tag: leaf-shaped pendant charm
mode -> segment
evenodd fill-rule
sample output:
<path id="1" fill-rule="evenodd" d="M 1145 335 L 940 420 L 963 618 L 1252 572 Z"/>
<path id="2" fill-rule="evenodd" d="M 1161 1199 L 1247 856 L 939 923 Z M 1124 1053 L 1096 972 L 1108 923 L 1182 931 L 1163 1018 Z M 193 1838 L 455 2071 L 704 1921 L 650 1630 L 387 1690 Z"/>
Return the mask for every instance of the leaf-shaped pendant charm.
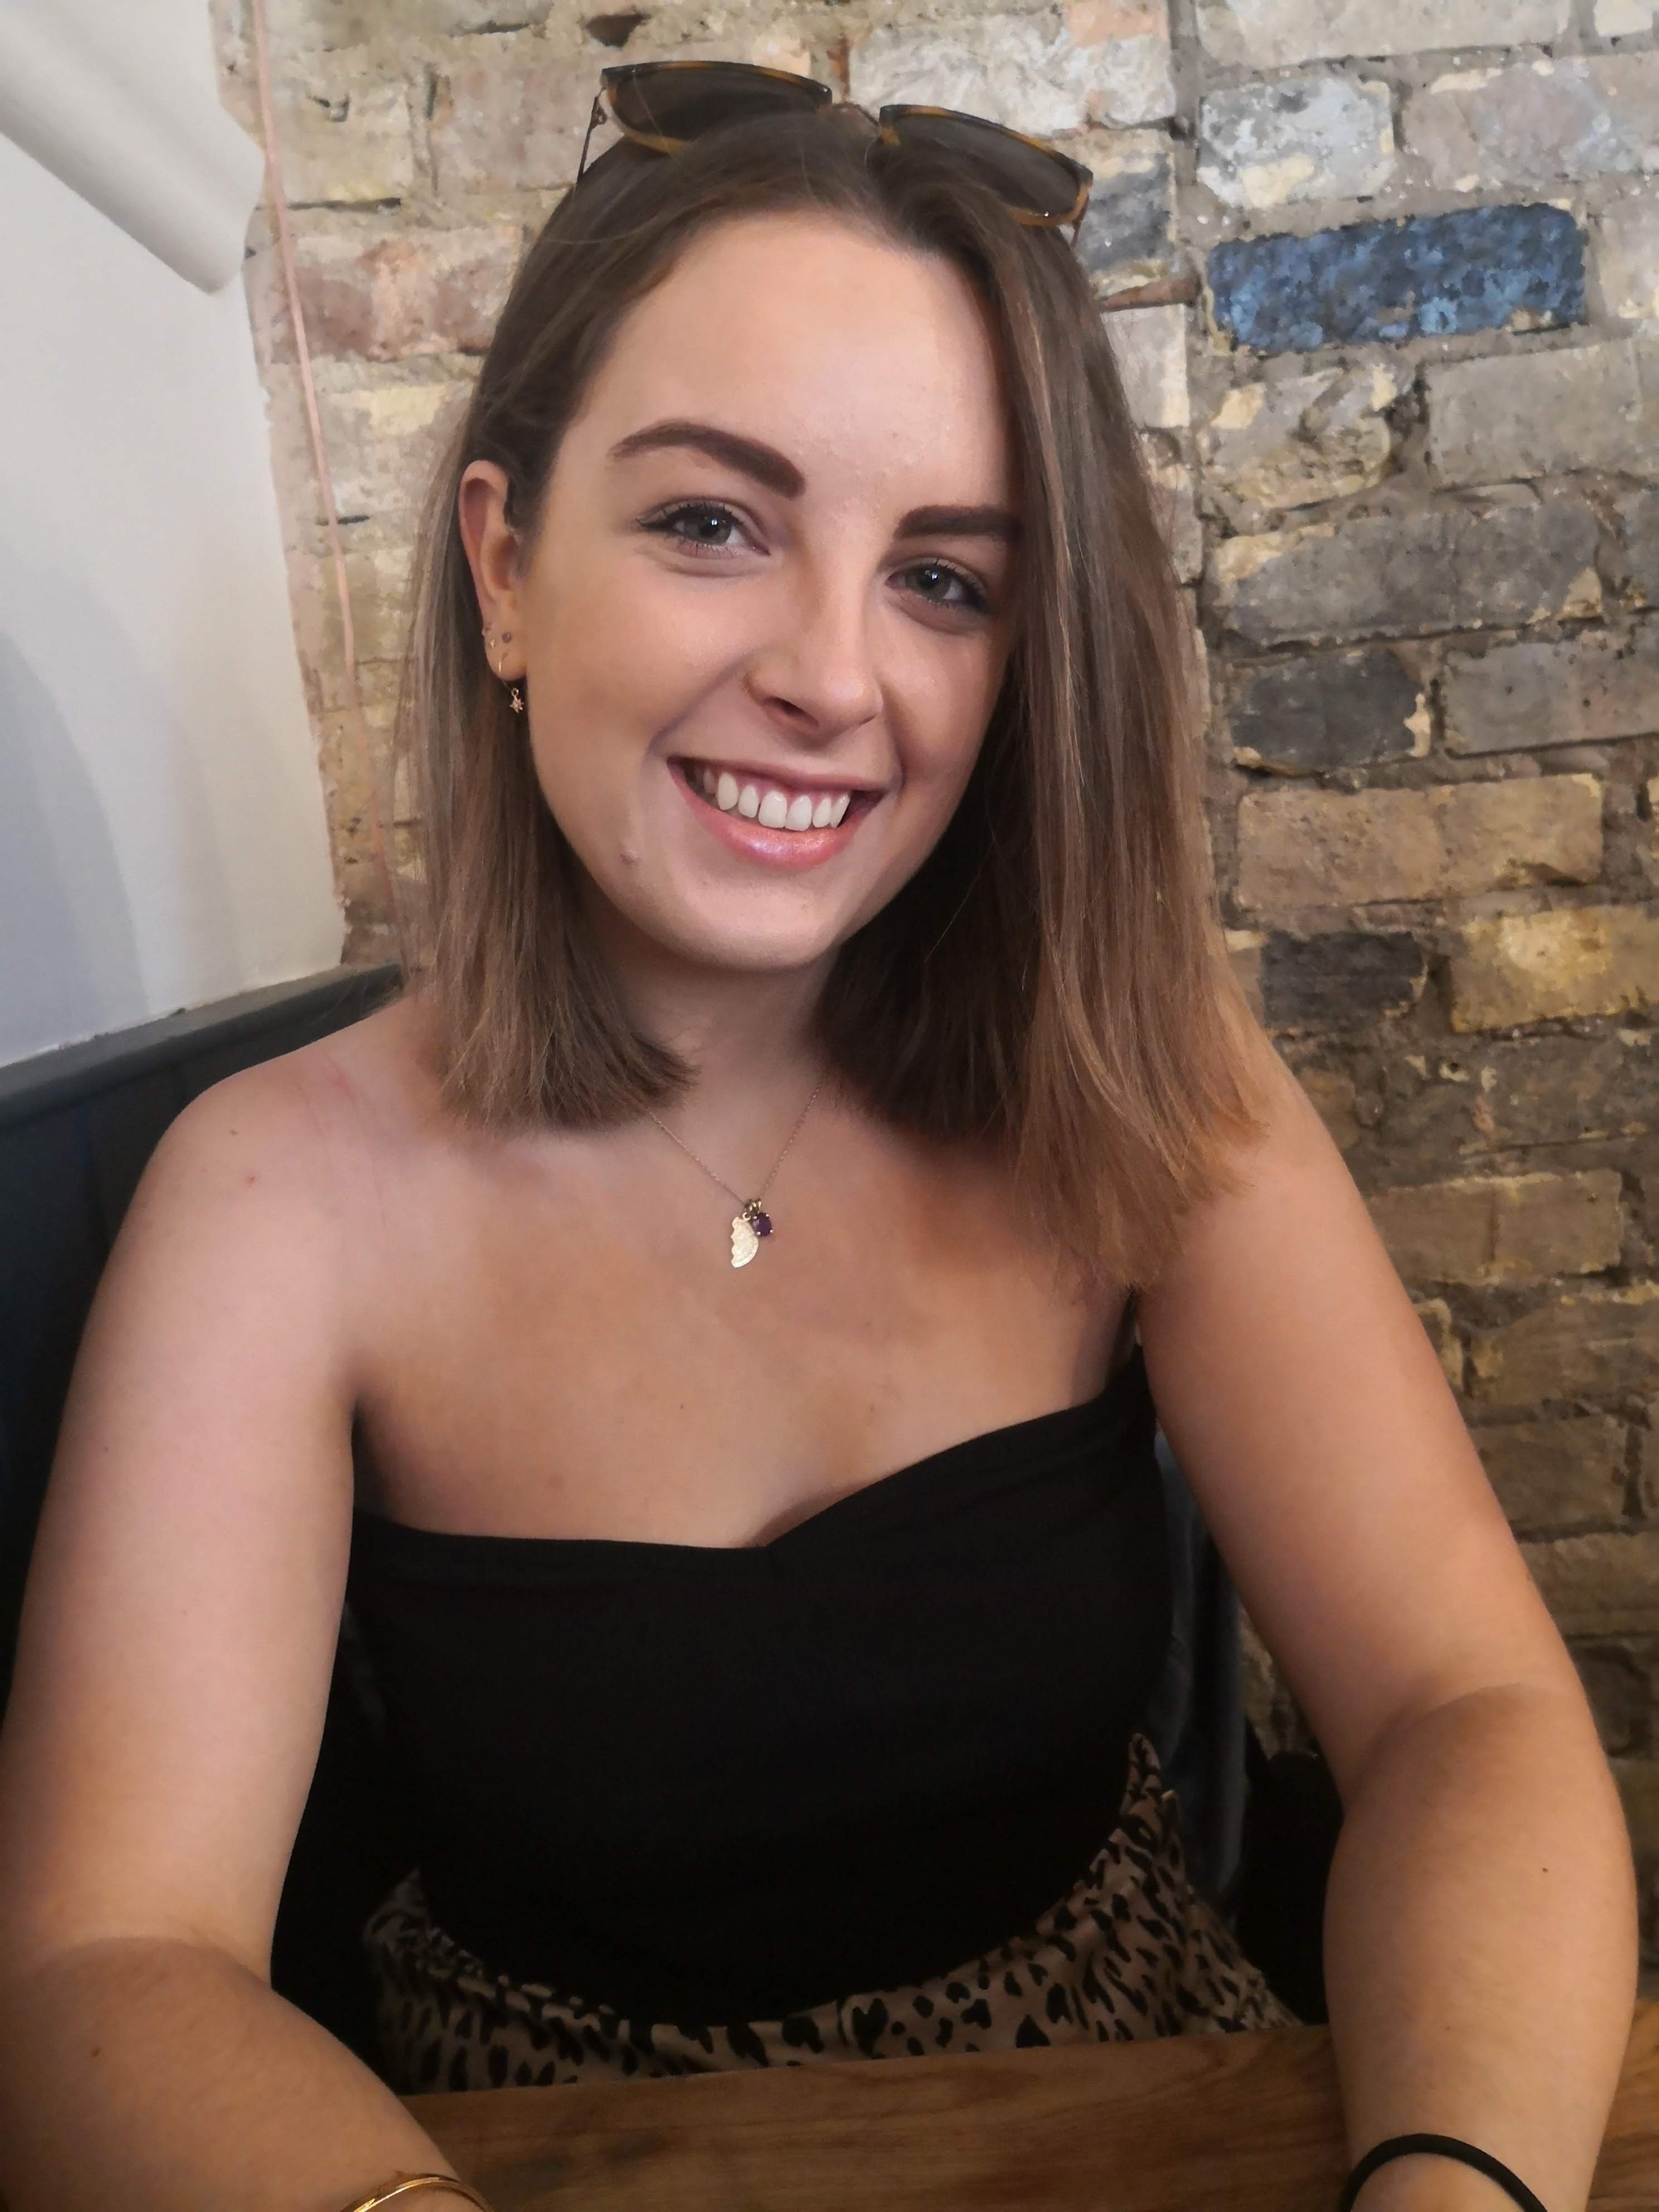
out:
<path id="1" fill-rule="evenodd" d="M 755 1231 L 745 1213 L 739 1213 L 732 1218 L 731 1225 L 731 1264 L 735 1268 L 749 1264 L 758 1250 L 759 1243 Z"/>

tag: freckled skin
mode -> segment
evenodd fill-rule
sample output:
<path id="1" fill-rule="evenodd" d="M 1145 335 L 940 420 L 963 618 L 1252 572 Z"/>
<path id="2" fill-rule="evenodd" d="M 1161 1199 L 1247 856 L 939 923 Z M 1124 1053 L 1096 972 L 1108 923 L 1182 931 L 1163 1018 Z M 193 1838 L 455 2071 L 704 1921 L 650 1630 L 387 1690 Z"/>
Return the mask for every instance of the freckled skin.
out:
<path id="1" fill-rule="evenodd" d="M 486 622 L 514 641 L 492 664 L 503 678 L 523 676 L 527 730 L 543 793 L 586 871 L 600 931 L 622 973 L 686 1011 L 711 982 L 769 980 L 797 1010 L 811 1003 L 836 945 L 882 908 L 927 857 L 962 795 L 1002 680 L 1013 631 L 1014 552 L 988 538 L 895 538 L 899 517 L 924 504 L 1018 506 L 998 366 L 981 307 L 953 266 L 877 241 L 830 216 L 789 214 L 736 219 L 701 234 L 665 281 L 632 311 L 556 459 L 541 533 L 525 562 L 501 520 L 501 471 L 478 461 L 463 480 L 459 512 Z M 879 783 L 884 793 L 844 850 L 820 866 L 789 873 L 727 850 L 704 826 L 667 763 L 680 754 Z M 790 500 L 729 465 L 682 447 L 608 461 L 610 447 L 631 431 L 670 416 L 711 422 L 777 447 L 806 478 L 806 490 Z M 698 508 L 673 535 L 640 526 L 678 501 Z M 990 610 L 974 612 L 952 569 L 978 586 Z"/>

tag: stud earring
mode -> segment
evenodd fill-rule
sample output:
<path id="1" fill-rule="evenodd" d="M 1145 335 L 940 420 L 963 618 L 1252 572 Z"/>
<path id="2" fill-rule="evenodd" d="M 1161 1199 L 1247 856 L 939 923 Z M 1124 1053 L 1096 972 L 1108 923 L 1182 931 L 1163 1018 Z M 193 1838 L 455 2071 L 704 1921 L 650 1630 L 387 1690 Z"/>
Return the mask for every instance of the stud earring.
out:
<path id="1" fill-rule="evenodd" d="M 492 644 L 493 634 L 489 626 L 483 626 L 483 635 L 486 643 L 487 657 L 490 659 L 493 671 L 496 673 L 499 680 L 509 681 L 500 677 L 499 670 L 493 667 L 500 650 Z M 524 701 L 518 682 L 509 682 L 509 702 L 513 712 L 521 714 L 524 711 Z M 512 641 L 513 633 L 503 631 L 501 635 L 502 646 Z"/>

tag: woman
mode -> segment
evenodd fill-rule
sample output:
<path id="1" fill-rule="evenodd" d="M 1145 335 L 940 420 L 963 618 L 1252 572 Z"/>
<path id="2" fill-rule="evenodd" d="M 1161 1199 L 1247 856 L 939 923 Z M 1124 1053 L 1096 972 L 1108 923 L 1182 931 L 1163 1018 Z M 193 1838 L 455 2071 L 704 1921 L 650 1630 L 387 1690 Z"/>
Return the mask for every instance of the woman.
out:
<path id="1" fill-rule="evenodd" d="M 1633 1881 L 1619 1805 L 1577 1680 L 1495 1503 L 1438 1364 L 1334 1146 L 1228 980 L 1202 845 L 1180 605 L 1100 323 L 1074 259 L 999 156 L 874 134 L 857 112 L 725 113 L 672 151 L 623 141 L 580 180 L 527 258 L 433 492 L 404 720 L 419 748 L 427 924 L 403 999 L 343 1035 L 217 1085 L 176 1121 L 144 1175 L 88 1325 L 33 1565 L 0 1774 L 5 1917 L 0 2189 L 33 2206 L 335 2208 L 444 2163 L 386 2086 L 268 1988 L 270 1933 L 314 1759 L 347 1583 L 420 1796 L 422 1863 L 369 1927 L 391 2079 L 404 2088 L 1269 2025 L 1287 2018 L 1191 1887 L 1139 1712 L 1168 1633 L 1152 1408 L 1334 1768 L 1348 1815 L 1329 1883 L 1326 1979 L 1352 2153 L 1389 2142 L 1363 2211 L 1508 2201 L 1462 2154 L 1399 2142 L 1429 2130 L 1500 2160 L 1558 2212 L 1585 2203 L 1634 1996 Z"/>

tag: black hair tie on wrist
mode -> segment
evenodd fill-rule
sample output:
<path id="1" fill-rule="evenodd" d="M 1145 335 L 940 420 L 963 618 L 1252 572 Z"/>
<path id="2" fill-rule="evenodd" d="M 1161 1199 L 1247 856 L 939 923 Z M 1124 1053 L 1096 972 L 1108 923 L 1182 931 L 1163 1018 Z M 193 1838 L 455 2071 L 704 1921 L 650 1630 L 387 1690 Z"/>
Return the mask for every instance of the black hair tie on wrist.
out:
<path id="1" fill-rule="evenodd" d="M 1455 2138 L 1433 2133 L 1414 2133 L 1390 2138 L 1377 2144 L 1356 2163 L 1346 2184 L 1337 2212 L 1351 2212 L 1361 2185 L 1378 2166 L 1394 2157 L 1418 2152 L 1435 2153 L 1453 2158 L 1471 2166 L 1506 2190 L 1523 2212 L 1546 2212 L 1542 2203 L 1509 2168 L 1490 2154 Z"/>

